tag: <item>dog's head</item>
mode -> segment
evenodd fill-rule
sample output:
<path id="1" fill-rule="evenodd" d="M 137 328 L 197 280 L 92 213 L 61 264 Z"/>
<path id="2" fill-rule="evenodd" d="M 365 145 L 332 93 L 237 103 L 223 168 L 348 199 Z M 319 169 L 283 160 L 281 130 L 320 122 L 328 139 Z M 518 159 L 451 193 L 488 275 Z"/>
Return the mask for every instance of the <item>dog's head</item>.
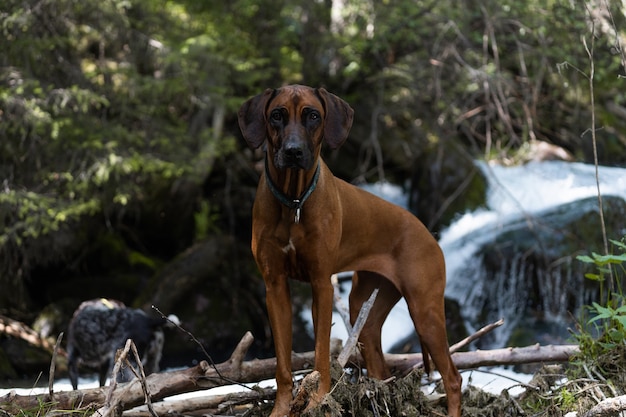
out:
<path id="1" fill-rule="evenodd" d="M 239 126 L 245 139 L 250 147 L 255 149 L 262 145 L 267 138 L 268 153 L 274 164 L 279 169 L 292 168 L 308 170 L 312 168 L 319 154 L 321 146 L 324 141 L 333 149 L 337 148 L 346 140 L 353 121 L 353 110 L 345 101 L 321 88 L 317 89 L 298 85 L 292 85 L 274 89 L 268 89 L 263 93 L 251 98 L 243 104 L 238 113 Z"/>

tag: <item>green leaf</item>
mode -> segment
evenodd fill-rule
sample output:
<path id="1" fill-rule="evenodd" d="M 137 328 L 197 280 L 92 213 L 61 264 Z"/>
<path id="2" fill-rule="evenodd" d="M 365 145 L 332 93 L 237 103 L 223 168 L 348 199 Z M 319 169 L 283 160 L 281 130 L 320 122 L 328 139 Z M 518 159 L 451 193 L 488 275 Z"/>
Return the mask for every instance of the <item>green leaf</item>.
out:
<path id="1" fill-rule="evenodd" d="M 576 259 L 582 262 L 587 263 L 594 263 L 594 259 L 593 259 L 587 255 L 580 255 L 576 257 Z"/>
<path id="2" fill-rule="evenodd" d="M 589 279 L 594 281 L 598 281 L 599 282 L 604 281 L 604 277 L 601 275 L 593 273 L 586 273 L 584 276 Z"/>
<path id="3" fill-rule="evenodd" d="M 621 242 L 616 240 L 612 240 L 611 238 L 610 242 L 614 245 L 619 247 L 626 251 L 626 243 Z"/>
<path id="4" fill-rule="evenodd" d="M 617 316 L 615 319 L 620 323 L 622 327 L 621 328 L 622 338 L 623 340 L 626 336 L 624 334 L 624 330 L 626 330 L 626 316 Z"/>

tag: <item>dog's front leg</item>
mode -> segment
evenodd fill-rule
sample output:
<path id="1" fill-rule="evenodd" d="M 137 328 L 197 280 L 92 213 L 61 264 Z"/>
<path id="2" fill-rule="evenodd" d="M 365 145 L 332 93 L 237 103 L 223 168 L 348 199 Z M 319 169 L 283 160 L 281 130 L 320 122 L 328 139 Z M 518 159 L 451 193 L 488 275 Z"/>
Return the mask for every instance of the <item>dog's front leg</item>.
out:
<path id="1" fill-rule="evenodd" d="M 276 378 L 277 390 L 275 404 L 270 417 L 283 417 L 289 414 L 293 386 L 291 372 L 292 330 L 292 310 L 289 285 L 287 276 L 280 276 L 275 278 L 269 277 L 265 277 L 266 292 L 266 301 L 273 337 L 277 362 L 276 369 Z"/>
<path id="2" fill-rule="evenodd" d="M 330 334 L 332 321 L 333 289 L 329 274 L 324 273 L 311 277 L 312 295 L 312 315 L 314 327 L 315 339 L 315 369 L 320 373 L 320 381 L 318 391 L 312 395 L 307 408 L 311 408 L 319 404 L 323 396 L 329 392 L 330 388 Z"/>

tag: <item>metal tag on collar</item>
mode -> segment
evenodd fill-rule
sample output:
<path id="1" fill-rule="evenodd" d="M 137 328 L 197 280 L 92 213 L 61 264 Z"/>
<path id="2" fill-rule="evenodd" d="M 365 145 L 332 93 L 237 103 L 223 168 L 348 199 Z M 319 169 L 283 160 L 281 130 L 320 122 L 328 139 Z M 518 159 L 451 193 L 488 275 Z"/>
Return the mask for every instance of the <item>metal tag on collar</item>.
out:
<path id="1" fill-rule="evenodd" d="M 295 224 L 299 224 L 300 220 L 301 208 L 300 204 L 300 200 L 294 200 L 295 206 L 296 206 L 295 211 L 295 216 L 294 220 Z"/>

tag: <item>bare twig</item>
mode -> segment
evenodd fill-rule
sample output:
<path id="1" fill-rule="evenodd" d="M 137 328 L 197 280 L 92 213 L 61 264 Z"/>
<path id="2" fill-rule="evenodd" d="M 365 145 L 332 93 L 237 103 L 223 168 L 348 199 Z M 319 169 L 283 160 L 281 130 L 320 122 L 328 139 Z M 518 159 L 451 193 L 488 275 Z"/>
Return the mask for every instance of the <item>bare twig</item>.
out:
<path id="1" fill-rule="evenodd" d="M 138 373 L 127 358 L 126 360 L 127 364 L 141 383 L 142 390 L 144 394 L 145 399 L 145 403 L 152 417 L 159 417 L 155 411 L 153 407 L 150 394 L 147 386 L 145 373 L 141 359 L 137 351 L 136 345 L 131 342 L 131 347 L 134 358 L 137 365 Z"/>
<path id="2" fill-rule="evenodd" d="M 106 395 L 104 403 L 100 408 L 93 413 L 91 417 L 106 417 L 121 414 L 121 408 L 117 414 L 114 410 L 118 407 L 121 407 L 117 399 L 114 403 L 113 399 L 117 386 L 117 376 L 123 363 L 125 360 L 131 348 L 132 340 L 128 339 L 123 350 L 119 353 L 111 376 L 111 380 Z"/>
<path id="3" fill-rule="evenodd" d="M 595 175 L 601 227 L 605 256 L 609 254 L 609 250 L 607 234 L 604 216 L 602 195 L 600 187 L 598 154 L 597 149 L 596 124 L 595 109 L 595 93 L 594 86 L 595 66 L 594 57 L 595 35 L 595 23 L 587 4 L 585 2 L 585 7 L 591 19 L 591 46 L 588 45 L 585 37 L 581 38 L 589 59 L 589 73 L 587 76 L 589 86 L 591 113 L 591 132 L 595 171 Z M 614 287 L 613 271 L 609 262 L 608 266 L 609 272 L 609 294 L 613 294 Z"/>
<path id="4" fill-rule="evenodd" d="M 496 328 L 504 324 L 504 319 L 502 318 L 497 321 L 493 323 L 487 325 L 477 331 L 471 335 L 460 341 L 456 343 L 450 347 L 450 353 L 453 353 L 468 345 L 475 340 L 492 331 Z"/>
<path id="5" fill-rule="evenodd" d="M 337 359 L 342 368 L 345 366 L 351 354 L 355 350 L 359 335 L 365 324 L 368 316 L 373 306 L 379 291 L 377 287 L 372 293 L 367 301 L 363 304 L 347 341 L 343 349 Z"/>
<path id="6" fill-rule="evenodd" d="M 494 330 L 496 328 L 500 326 L 504 323 L 504 319 L 500 319 L 500 320 L 485 326 L 466 338 L 456 343 L 449 348 L 450 353 L 454 353 L 475 340 Z M 416 369 L 424 365 L 423 357 L 413 365 L 412 370 Z"/>
<path id="7" fill-rule="evenodd" d="M 334 301 L 336 310 L 342 318 L 345 326 L 349 334 L 352 330 L 352 326 L 350 322 L 349 312 L 347 307 L 341 298 L 338 277 L 337 273 L 331 276 L 331 281 L 333 285 L 334 291 Z"/>
<path id="8" fill-rule="evenodd" d="M 64 334 L 62 331 L 58 336 L 54 348 L 51 360 L 49 375 L 49 384 L 48 386 L 50 398 L 53 399 L 54 397 L 54 390 L 53 388 L 55 371 L 56 367 L 56 361 L 61 342 Z"/>
<path id="9" fill-rule="evenodd" d="M 208 360 L 210 364 L 215 370 L 218 374 L 220 378 L 226 379 L 222 376 L 217 368 L 215 363 L 202 344 L 192 333 L 185 329 L 178 323 L 172 320 L 167 316 L 162 313 L 158 307 L 152 305 L 151 308 L 155 310 L 165 320 L 181 331 L 187 334 L 193 342 L 194 342 L 198 345 L 205 356 Z M 229 380 L 227 381 L 234 384 L 238 384 L 238 381 Z"/>

